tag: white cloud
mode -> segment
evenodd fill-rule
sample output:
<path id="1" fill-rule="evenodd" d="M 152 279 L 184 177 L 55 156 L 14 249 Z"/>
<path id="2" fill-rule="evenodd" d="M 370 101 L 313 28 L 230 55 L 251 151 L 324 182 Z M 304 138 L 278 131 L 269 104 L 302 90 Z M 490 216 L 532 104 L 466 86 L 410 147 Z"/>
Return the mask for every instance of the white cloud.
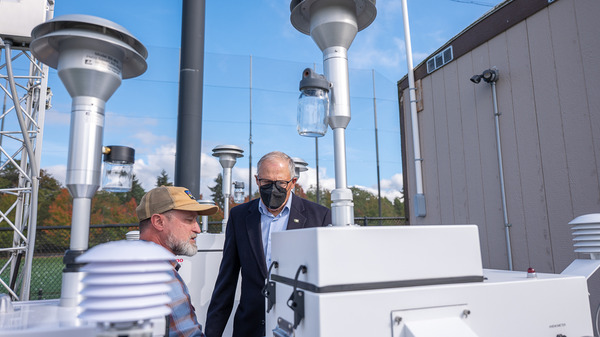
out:
<path id="1" fill-rule="evenodd" d="M 71 113 L 69 112 L 67 113 L 61 112 L 55 109 L 51 109 L 46 112 L 44 120 L 44 123 L 50 125 L 60 125 L 69 126 L 70 124 Z"/>
<path id="2" fill-rule="evenodd" d="M 174 174 L 175 154 L 176 148 L 175 143 L 170 143 L 154 149 L 154 152 L 147 155 L 147 162 L 143 159 L 136 159 L 134 166 L 134 172 L 142 187 L 147 191 L 153 188 L 156 183 L 156 177 L 160 175 L 161 171 L 164 169 L 172 181 Z"/>
<path id="3" fill-rule="evenodd" d="M 171 181 L 174 181 L 175 159 L 175 144 L 170 144 L 157 148 L 153 153 L 148 155 L 148 161 L 142 159 L 136 160 L 134 167 L 134 172 L 143 188 L 147 191 L 155 187 L 157 175 L 158 177 L 162 169 L 166 171 Z M 200 194 L 202 194 L 204 199 L 210 199 L 212 193 L 209 188 L 214 186 L 216 177 L 224 172 L 220 164 L 218 158 L 202 153 L 201 160 Z M 232 171 L 232 181 L 247 181 L 248 172 L 248 168 L 238 168 L 234 167 Z M 256 190 L 255 184 L 253 190 Z"/>
<path id="4" fill-rule="evenodd" d="M 302 186 L 305 191 L 312 187 L 312 188 L 316 188 L 316 169 L 312 168 L 309 166 L 307 171 L 300 173 L 300 177 L 298 183 Z M 327 176 L 327 172 L 326 168 L 321 167 L 319 170 L 319 188 L 322 189 L 332 190 L 335 189 L 335 178 L 331 178 Z"/>
<path id="5" fill-rule="evenodd" d="M 137 144 L 142 144 L 146 146 L 150 146 L 156 144 L 168 144 L 173 142 L 172 136 L 164 135 L 157 134 L 149 130 L 142 130 L 132 135 L 132 137 L 140 142 Z"/>
<path id="6" fill-rule="evenodd" d="M 105 114 L 106 118 L 105 125 L 110 126 L 115 129 L 119 128 L 123 128 L 130 129 L 132 125 L 136 125 L 137 128 L 140 128 L 144 126 L 154 126 L 158 125 L 158 120 L 155 118 L 148 118 L 138 117 L 124 116 L 121 114 L 112 112 L 108 112 Z"/>
<path id="7" fill-rule="evenodd" d="M 65 186 L 66 180 L 66 171 L 67 169 L 65 165 L 56 165 L 52 166 L 44 167 L 43 169 L 55 179 L 63 186 Z"/>

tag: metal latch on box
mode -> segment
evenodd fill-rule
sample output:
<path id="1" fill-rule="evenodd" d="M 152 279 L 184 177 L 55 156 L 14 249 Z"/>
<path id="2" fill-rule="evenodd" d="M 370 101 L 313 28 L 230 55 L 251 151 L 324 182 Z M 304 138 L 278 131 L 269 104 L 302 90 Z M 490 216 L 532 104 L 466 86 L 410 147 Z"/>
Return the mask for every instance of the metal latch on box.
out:
<path id="1" fill-rule="evenodd" d="M 304 291 L 297 290 L 298 279 L 301 272 L 304 274 L 308 271 L 305 265 L 301 265 L 298 269 L 295 276 L 294 282 L 293 291 L 287 302 L 288 307 L 290 307 L 294 313 L 294 322 L 293 329 L 296 329 L 304 317 Z"/>
<path id="2" fill-rule="evenodd" d="M 273 261 L 270 266 L 268 271 L 267 280 L 265 285 L 262 290 L 262 294 L 267 300 L 267 312 L 268 314 L 276 302 L 276 286 L 275 282 L 270 280 L 271 271 L 273 267 L 278 268 L 278 261 Z"/>

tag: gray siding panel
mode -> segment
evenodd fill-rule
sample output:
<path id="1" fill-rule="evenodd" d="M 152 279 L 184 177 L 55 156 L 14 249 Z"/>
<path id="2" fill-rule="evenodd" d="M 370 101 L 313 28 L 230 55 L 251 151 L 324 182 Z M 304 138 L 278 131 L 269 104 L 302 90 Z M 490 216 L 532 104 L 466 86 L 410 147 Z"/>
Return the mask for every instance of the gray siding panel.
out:
<path id="1" fill-rule="evenodd" d="M 470 81 L 459 81 L 459 95 L 461 110 L 461 121 L 463 128 L 463 139 L 465 159 L 465 167 L 467 204 L 466 206 L 468 213 L 467 223 L 478 224 L 482 256 L 483 266 L 490 266 L 490 255 L 489 246 L 487 238 L 488 236 L 485 218 L 485 212 L 484 201 L 481 197 L 483 194 L 482 168 L 481 163 L 480 144 L 477 131 L 477 121 L 478 117 L 474 108 L 475 96 L 475 85 Z M 470 53 L 457 60 L 458 72 L 464 76 L 470 76 L 467 74 L 475 74 L 471 54 Z"/>
<path id="2" fill-rule="evenodd" d="M 567 1 L 559 1 L 556 5 L 549 7 L 549 15 L 558 87 L 558 91 L 564 134 L 568 173 L 571 195 L 572 211 L 571 218 L 591 211 L 597 205 L 598 195 L 598 182 L 595 163 L 591 156 L 593 152 L 593 143 L 591 135 L 589 111 L 587 104 L 585 90 L 581 90 L 581 81 L 583 73 L 573 2 Z M 573 257 L 568 254 L 572 247 L 572 243 L 568 235 L 570 231 L 566 223 L 561 227 L 556 228 L 555 264 L 559 270 L 564 269 L 571 261 Z"/>
<path id="3" fill-rule="evenodd" d="M 504 171 L 514 268 L 522 271 L 531 266 L 542 272 L 561 272 L 576 256 L 568 223 L 578 215 L 600 211 L 600 68 L 598 60 L 600 53 L 600 0 L 559 0 L 422 79 L 423 111 L 419 113 L 423 164 L 424 189 L 427 205 L 427 217 L 409 219 L 414 224 L 430 224 L 473 223 L 479 226 L 484 267 L 504 269 L 509 267 L 502 206 L 491 89 L 487 83 L 472 84 L 468 78 L 496 65 L 500 74 L 497 88 L 500 116 L 500 128 Z M 408 155 L 410 188 L 414 188 L 413 156 L 411 151 Z M 406 125 L 410 125 L 409 106 L 406 102 Z M 403 95 L 408 101 L 408 90 Z"/>
<path id="4" fill-rule="evenodd" d="M 490 85 L 485 83 L 473 84 L 468 81 L 470 77 L 494 66 L 498 68 L 500 77 L 497 83 L 501 140 L 509 222 L 512 224 L 511 237 L 514 270 L 524 270 L 533 266 L 537 271 L 560 273 L 576 258 L 590 258 L 585 254 L 575 254 L 569 222 L 579 215 L 600 212 L 600 19 L 600 0 L 558 0 L 422 79 L 423 84 L 424 109 L 420 114 L 421 140 L 423 144 L 425 194 L 429 212 L 425 218 L 410 218 L 411 223 L 434 224 L 473 223 L 479 226 L 483 264 L 485 268 L 508 269 L 507 250 L 504 227 L 492 100 Z M 593 310 L 600 304 L 600 284 L 592 282 L 590 288 Z"/>
<path id="5" fill-rule="evenodd" d="M 449 158 L 450 162 L 448 167 L 451 173 L 451 182 L 452 193 L 451 204 L 453 212 L 453 223 L 467 223 L 467 203 L 465 167 L 465 156 L 464 151 L 462 122 L 460 117 L 461 111 L 458 85 L 468 78 L 459 78 L 456 61 L 444 68 L 444 77 L 446 109 L 447 115 Z"/>
<path id="6" fill-rule="evenodd" d="M 501 142 L 502 160 L 505 183 L 506 202 L 508 213 L 508 223 L 513 226 L 509 228 L 510 236 L 513 268 L 523 270 L 529 268 L 526 235 L 521 187 L 521 174 L 519 167 L 518 147 L 516 138 L 514 108 L 511 99 L 505 99 L 511 97 L 511 76 L 508 55 L 508 43 L 506 33 L 503 33 L 489 41 L 490 57 L 490 64 L 499 69 L 499 78 L 496 86 L 497 91 L 499 118 L 499 126 Z M 499 190 L 501 186 L 499 181 Z M 492 110 L 492 118 L 494 117 Z"/>
<path id="7" fill-rule="evenodd" d="M 590 114 L 590 123 L 592 134 L 593 156 L 596 164 L 595 171 L 598 180 L 600 180 L 600 138 L 600 67 L 599 62 L 600 54 L 600 20 L 598 20 L 598 13 L 600 13 L 600 1 L 594 0 L 579 0 L 574 3 L 580 43 L 581 57 L 584 69 L 583 76 L 584 76 L 588 107 Z M 600 205 L 600 200 L 596 200 L 591 210 L 587 210 L 584 212 L 599 212 L 597 205 Z"/>
<path id="8" fill-rule="evenodd" d="M 550 33 L 550 24 L 547 10 L 543 10 L 527 20 L 529 48 L 530 51 L 535 105 L 538 116 L 538 125 L 543 172 L 544 186 L 546 193 L 547 207 L 553 258 L 553 271 L 561 271 L 557 267 L 555 258 L 558 252 L 557 247 L 559 242 L 563 241 L 558 233 L 564 234 L 563 227 L 573 218 L 570 194 L 566 153 L 561 115 L 556 72 L 553 56 L 553 48 Z M 574 255 L 571 248 L 570 257 Z"/>
<path id="9" fill-rule="evenodd" d="M 507 32 L 510 76 L 514 114 L 514 127 L 519 146 L 516 155 L 519 161 L 519 165 L 522 205 L 524 216 L 525 235 L 527 239 L 525 256 L 516 253 L 519 263 L 515 262 L 515 269 L 522 270 L 530 266 L 541 272 L 553 272 L 553 266 L 544 185 L 542 173 L 540 146 L 538 135 L 536 108 L 534 101 L 533 84 L 531 65 L 527 35 L 527 24 L 523 22 Z"/>
<path id="10" fill-rule="evenodd" d="M 504 269 L 508 268 L 508 259 L 506 247 L 502 209 L 498 163 L 496 152 L 492 99 L 490 86 L 482 82 L 475 86 L 475 112 L 478 117 L 477 131 L 480 144 L 483 185 L 483 193 L 481 197 L 484 201 L 486 216 L 486 223 L 480 226 L 486 226 L 488 236 L 487 240 L 490 251 L 490 265 L 485 267 Z M 473 50 L 473 67 L 477 74 L 484 70 L 490 68 L 489 49 L 488 43 Z"/>
<path id="11" fill-rule="evenodd" d="M 435 129 L 434 127 L 435 139 L 437 172 L 439 189 L 440 217 L 451 223 L 454 217 L 452 203 L 452 178 L 450 168 L 450 150 L 448 142 L 448 113 L 446 107 L 445 91 L 444 72 L 440 71 L 433 74 L 432 79 L 434 121 Z"/>
<path id="12" fill-rule="evenodd" d="M 424 191 L 427 201 L 426 209 L 427 213 L 426 221 L 421 222 L 424 224 L 434 224 L 442 222 L 440 206 L 439 178 L 437 164 L 437 158 L 436 141 L 438 137 L 434 130 L 435 126 L 433 109 L 421 112 L 419 115 L 422 119 L 419 125 L 422 144 L 423 175 L 428 177 L 423 179 Z M 423 82 L 424 89 L 424 93 L 428 92 L 424 98 L 424 103 L 433 108 L 433 97 L 432 80 L 429 79 Z"/>

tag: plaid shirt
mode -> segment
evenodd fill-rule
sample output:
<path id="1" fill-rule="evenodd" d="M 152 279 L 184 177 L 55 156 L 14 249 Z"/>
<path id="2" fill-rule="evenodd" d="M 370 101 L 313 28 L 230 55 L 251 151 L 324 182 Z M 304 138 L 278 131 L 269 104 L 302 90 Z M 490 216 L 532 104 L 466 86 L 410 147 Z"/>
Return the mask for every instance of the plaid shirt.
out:
<path id="1" fill-rule="evenodd" d="M 169 337 L 204 337 L 202 330 L 202 326 L 198 323 L 193 305 L 191 303 L 191 299 L 187 287 L 177 271 L 179 268 L 179 264 L 175 264 L 172 272 L 175 278 L 170 283 L 172 290 L 167 294 L 171 297 L 172 301 L 169 305 L 173 312 L 168 316 L 169 332 Z"/>

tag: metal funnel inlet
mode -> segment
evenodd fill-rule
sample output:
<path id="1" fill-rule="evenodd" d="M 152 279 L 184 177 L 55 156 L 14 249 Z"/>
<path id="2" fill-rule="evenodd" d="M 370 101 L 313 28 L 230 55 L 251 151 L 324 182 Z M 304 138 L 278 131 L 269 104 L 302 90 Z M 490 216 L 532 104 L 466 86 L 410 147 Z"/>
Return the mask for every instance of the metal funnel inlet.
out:
<path id="1" fill-rule="evenodd" d="M 229 197 L 231 194 L 231 184 L 232 186 L 231 173 L 232 169 L 238 158 L 243 156 L 243 151 L 240 147 L 233 145 L 217 145 L 213 150 L 213 156 L 218 157 L 220 163 L 223 168 L 222 185 L 222 193 L 224 197 L 223 207 L 224 217 L 222 223 L 222 232 L 225 232 L 225 229 L 228 218 L 229 210 Z"/>
<path id="2" fill-rule="evenodd" d="M 307 165 L 308 167 L 308 163 L 302 159 L 298 157 L 293 157 L 292 159 L 295 165 L 295 174 L 296 178 L 299 178 L 301 172 L 304 172 L 308 170 Z"/>
<path id="3" fill-rule="evenodd" d="M 213 156 L 218 157 L 221 165 L 223 169 L 223 182 L 222 180 L 223 194 L 228 197 L 231 193 L 231 170 L 235 165 L 238 158 L 243 156 L 243 151 L 240 147 L 233 145 L 220 145 L 213 148 Z"/>
<path id="4" fill-rule="evenodd" d="M 223 168 L 233 168 L 236 162 L 238 157 L 243 157 L 243 151 L 240 147 L 233 145 L 217 145 L 213 150 L 213 156 L 218 157 L 220 163 Z"/>
<path id="5" fill-rule="evenodd" d="M 72 109 L 66 184 L 73 198 L 73 208 L 71 229 L 70 248 L 65 254 L 60 304 L 64 307 L 75 307 L 79 301 L 79 291 L 81 277 L 80 266 L 74 259 L 88 249 L 91 206 L 91 200 L 100 185 L 104 116 L 105 104 L 120 85 L 123 78 L 131 78 L 142 74 L 147 68 L 146 60 L 148 50 L 129 31 L 117 24 L 101 18 L 84 15 L 66 15 L 57 17 L 35 27 L 32 31 L 32 40 L 30 47 L 33 56 L 50 67 L 57 69 L 59 76 L 72 98 Z"/>
<path id="6" fill-rule="evenodd" d="M 106 19 L 85 15 L 63 15 L 36 26 L 32 31 L 31 53 L 38 59 L 49 66 L 57 69 L 60 78 L 73 99 L 71 125 L 69 160 L 67 172 L 67 186 L 74 198 L 79 197 L 92 198 L 100 184 L 101 153 L 105 103 L 121 84 L 122 78 L 130 78 L 142 74 L 148 68 L 146 63 L 147 49 L 130 32 L 121 26 Z"/>
<path id="7" fill-rule="evenodd" d="M 293 0 L 290 5 L 291 13 L 291 23 L 298 31 L 311 36 L 322 51 L 329 47 L 340 46 L 348 49 L 356 35 L 357 32 L 362 30 L 368 26 L 374 21 L 376 14 L 375 0 Z"/>
<path id="8" fill-rule="evenodd" d="M 39 25 L 32 30 L 32 41 L 30 47 L 33 55 L 47 65 L 58 70 L 61 79 L 72 97 L 81 96 L 91 96 L 107 101 L 120 84 L 121 80 L 138 76 L 145 72 L 147 65 L 145 61 L 147 57 L 147 49 L 130 32 L 121 26 L 106 19 L 85 15 L 64 15 Z"/>

